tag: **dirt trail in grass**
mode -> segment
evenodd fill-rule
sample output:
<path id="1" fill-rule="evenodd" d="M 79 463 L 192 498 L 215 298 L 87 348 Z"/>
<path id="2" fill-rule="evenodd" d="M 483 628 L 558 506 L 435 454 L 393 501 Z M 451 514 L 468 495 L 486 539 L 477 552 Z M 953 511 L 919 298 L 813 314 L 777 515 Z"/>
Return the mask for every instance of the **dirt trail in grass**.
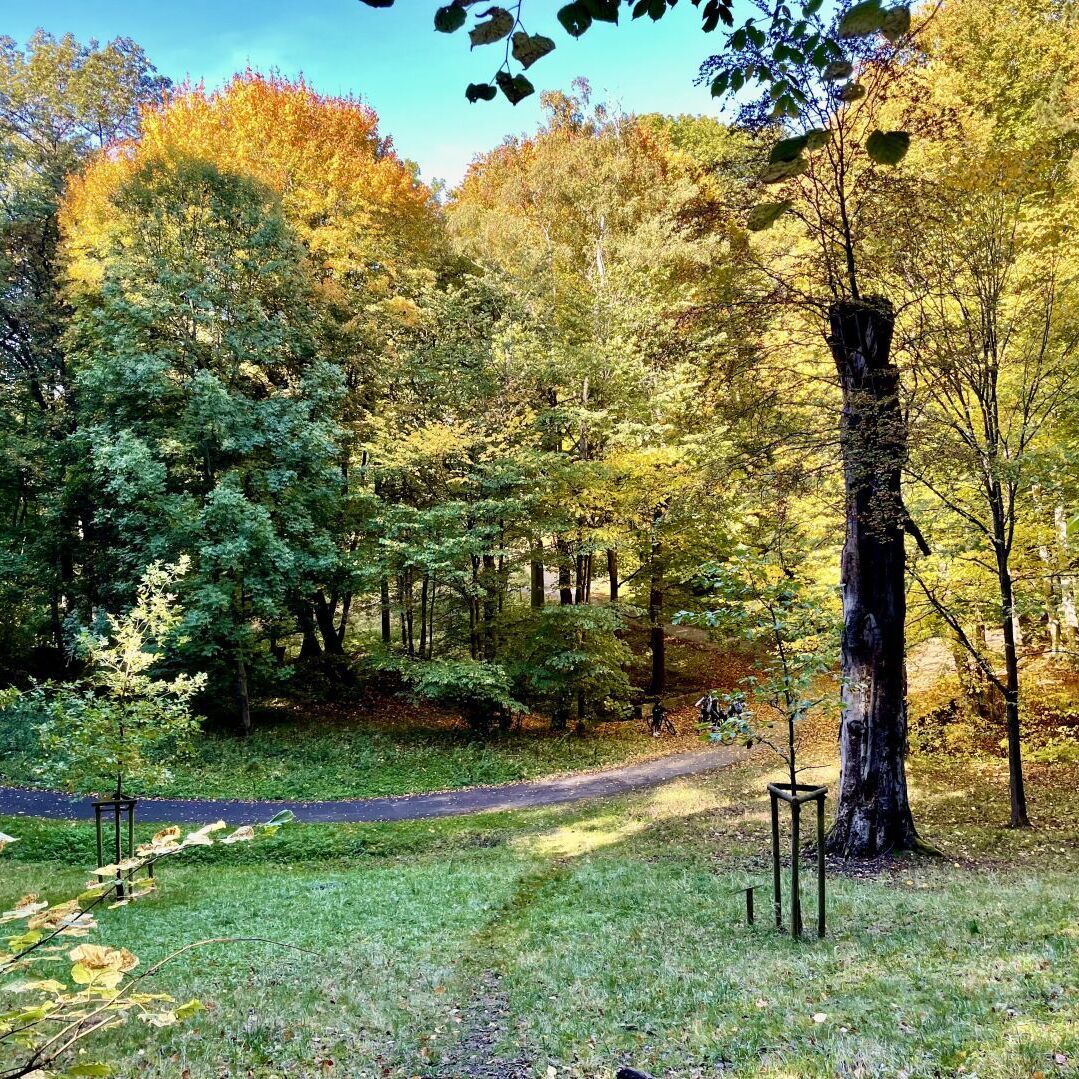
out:
<path id="1" fill-rule="evenodd" d="M 459 973 L 458 997 L 464 1002 L 455 1010 L 460 1023 L 458 1036 L 442 1053 L 436 1066 L 423 1074 L 425 1079 L 533 1079 L 535 1054 L 513 1020 L 508 996 L 501 985 L 504 970 L 510 965 L 512 928 L 515 921 L 540 893 L 568 877 L 569 869 L 565 860 L 557 859 L 543 865 L 521 878 L 515 891 L 472 938 Z"/>
<path id="2" fill-rule="evenodd" d="M 170 823 L 208 823 L 220 820 L 237 825 L 257 823 L 286 808 L 302 823 L 401 821 L 548 806 L 591 798 L 608 797 L 725 767 L 739 758 L 740 750 L 726 747 L 682 753 L 602 771 L 550 777 L 494 787 L 475 787 L 446 792 L 334 801 L 260 801 L 167 799 L 139 798 L 137 814 L 141 821 Z M 0 786 L 0 814 L 66 819 L 93 819 L 93 810 L 89 796 Z"/>

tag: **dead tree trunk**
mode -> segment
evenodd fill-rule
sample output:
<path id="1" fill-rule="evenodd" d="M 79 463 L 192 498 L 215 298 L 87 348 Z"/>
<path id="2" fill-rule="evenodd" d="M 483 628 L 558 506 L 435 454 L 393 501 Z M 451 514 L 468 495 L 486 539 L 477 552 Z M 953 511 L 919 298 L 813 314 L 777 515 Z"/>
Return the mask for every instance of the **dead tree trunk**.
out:
<path id="1" fill-rule="evenodd" d="M 869 857 L 917 846 L 918 839 L 909 805 L 905 773 L 907 734 L 905 650 L 905 535 L 908 519 L 902 500 L 901 473 L 907 450 L 906 422 L 899 397 L 899 371 L 890 358 L 895 313 L 886 300 L 836 302 L 830 312 L 830 347 L 837 367 L 843 395 L 841 434 L 845 484 L 846 532 L 841 568 L 843 595 L 841 765 L 836 821 L 829 838 L 829 849 L 847 857 Z"/>

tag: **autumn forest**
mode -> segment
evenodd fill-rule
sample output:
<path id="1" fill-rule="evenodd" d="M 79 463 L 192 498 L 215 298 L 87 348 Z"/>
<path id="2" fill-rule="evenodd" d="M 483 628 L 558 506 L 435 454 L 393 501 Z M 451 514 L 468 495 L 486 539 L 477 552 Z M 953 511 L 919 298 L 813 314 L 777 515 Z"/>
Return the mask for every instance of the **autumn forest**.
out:
<path id="1" fill-rule="evenodd" d="M 219 85 L 169 81 L 134 40 L 86 41 L 51 32 L 0 40 L 0 779 L 14 789 L 221 798 L 346 799 L 477 788 L 724 749 L 778 774 L 793 797 L 828 782 L 828 855 L 837 860 L 924 857 L 929 875 L 959 873 L 950 840 L 1004 871 L 1046 842 L 1075 849 L 1065 799 L 1079 761 L 1079 23 L 1061 0 L 943 0 L 910 9 L 869 0 L 830 14 L 819 2 L 740 9 L 693 2 L 717 53 L 699 71 L 700 114 L 630 113 L 582 78 L 544 89 L 543 56 L 573 35 L 615 33 L 620 3 L 568 3 L 540 38 L 525 4 L 478 12 L 455 0 L 414 33 L 471 31 L 474 50 L 507 51 L 496 79 L 467 87 L 478 111 L 542 95 L 541 125 L 476 154 L 459 183 L 424 179 L 362 96 L 330 96 L 306 78 L 247 68 Z M 685 1059 L 734 1060 L 737 1075 L 949 1075 L 993 1040 L 983 1029 L 958 1033 L 951 1066 L 927 1040 L 908 1065 L 890 1034 L 864 1034 L 865 1058 L 827 1041 L 832 1005 L 811 1006 L 826 1049 L 770 1060 L 759 1046 L 778 1037 L 758 999 L 759 1041 L 634 1042 L 624 1025 L 592 1042 L 562 1013 L 528 1033 L 530 1067 L 598 1077 L 612 1058 L 690 1077 Z M 981 1058 L 981 1076 L 1072 1074 L 1074 985 L 1027 1038 Z M 642 843 L 659 858 L 697 858 L 689 814 L 652 808 Z M 190 1075 L 310 1075 L 278 1045 L 258 1072 L 197 1049 Z M 307 865 L 316 824 L 266 838 L 267 857 Z M 361 1035 L 354 1075 L 417 1073 Z M 864 885 L 840 877 L 841 929 L 868 925 Z M 20 872 L 68 856 L 45 824 Z M 512 839 L 471 855 L 481 876 L 522 853 Z M 490 969 L 511 971 L 500 945 L 482 944 L 479 976 L 491 1015 Z M 432 1049 L 446 1076 L 534 1074 L 483 1070 Z M 701 820 L 740 799 L 710 786 Z M 747 881 L 741 831 L 720 842 Z M 448 830 L 414 865 L 432 868 L 440 844 L 468 843 Z M 956 832 L 955 799 L 969 803 L 975 833 Z M 560 960 L 506 976 L 539 985 Z M 339 859 L 351 825 L 321 826 Z M 526 1005 L 511 991 L 505 1008 L 559 1009 L 556 994 Z M 135 860 L 173 854 L 174 839 L 155 839 Z M 1074 875 L 1043 904 L 1074 903 Z M 622 18 L 673 17 L 663 1 Z M 535 870 L 540 891 L 571 870 Z M 0 816 L 0 849 L 22 823 Z M 211 867 L 244 866 L 231 845 Z M 388 830 L 355 842 L 396 848 Z M 373 33 L 391 13 L 364 11 Z M 623 843 L 640 829 L 607 823 Z"/>

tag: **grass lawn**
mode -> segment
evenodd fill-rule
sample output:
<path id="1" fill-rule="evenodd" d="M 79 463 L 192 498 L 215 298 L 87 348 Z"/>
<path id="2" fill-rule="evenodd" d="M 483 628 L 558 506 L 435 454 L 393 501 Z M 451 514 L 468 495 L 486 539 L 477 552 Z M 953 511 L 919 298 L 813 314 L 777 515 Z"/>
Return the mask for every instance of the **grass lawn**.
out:
<path id="1" fill-rule="evenodd" d="M 669 1077 L 978 1076 L 982 1079 L 1079 1075 L 1079 769 L 1065 764 L 1030 769 L 1031 804 L 1040 828 L 1019 834 L 999 827 L 1006 814 L 1003 762 L 972 764 L 918 760 L 913 765 L 913 794 L 922 830 L 946 852 L 943 858 L 913 858 L 832 876 L 829 940 L 797 944 L 762 924 L 746 929 L 736 886 L 766 877 L 766 801 L 759 796 L 771 766 L 754 759 L 723 773 L 603 803 L 435 822 L 354 826 L 292 826 L 259 844 L 201 851 L 162 870 L 160 896 L 102 918 L 101 938 L 131 947 L 147 964 L 180 943 L 220 935 L 266 937 L 305 951 L 237 942 L 186 955 L 160 976 L 160 986 L 180 998 L 199 996 L 210 1010 L 183 1027 L 148 1035 L 141 1024 L 104 1034 L 121 1075 L 166 1077 L 467 1076 L 609 1077 L 623 1062 Z M 87 827 L 0 818 L 0 829 L 24 837 L 5 854 L 0 903 L 34 889 L 61 898 L 85 878 L 69 866 L 92 861 Z M 525 1072 L 480 1069 L 498 1059 L 527 1061 Z M 824 761 L 834 742 L 824 736 L 807 752 Z M 819 773 L 834 784 L 834 765 Z"/>

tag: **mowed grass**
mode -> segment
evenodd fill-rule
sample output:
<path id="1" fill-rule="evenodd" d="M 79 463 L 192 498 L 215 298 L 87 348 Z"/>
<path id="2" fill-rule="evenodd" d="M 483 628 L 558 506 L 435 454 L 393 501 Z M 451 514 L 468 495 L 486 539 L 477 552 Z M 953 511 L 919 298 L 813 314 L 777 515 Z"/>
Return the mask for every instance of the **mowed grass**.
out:
<path id="1" fill-rule="evenodd" d="M 188 864 L 163 869 L 159 897 L 104 916 L 101 937 L 133 948 L 148 963 L 182 943 L 210 936 L 258 936 L 305 950 L 242 941 L 186 954 L 159 977 L 161 988 L 181 998 L 198 995 L 211 1009 L 184 1027 L 153 1034 L 140 1024 L 102 1036 L 122 1076 L 252 1077 L 439 1075 L 439 1061 L 478 1019 L 470 1004 L 488 970 L 501 974 L 512 1023 L 501 1033 L 506 1054 L 531 1060 L 536 1076 L 605 1077 L 624 1063 L 667 1077 L 979 1076 L 983 1079 L 1079 1075 L 1079 856 L 1077 770 L 1060 765 L 1030 770 L 1032 809 L 1041 826 L 1030 834 L 1003 830 L 1002 764 L 914 761 L 912 784 L 921 827 L 946 855 L 832 872 L 828 939 L 798 943 L 770 928 L 765 896 L 757 926 L 744 927 L 740 885 L 767 879 L 766 764 L 756 759 L 721 774 L 611 801 L 542 811 L 400 825 L 292 826 L 260 845 L 197 853 Z M 84 878 L 63 864 L 90 839 L 85 827 L 6 819 L 0 829 L 25 836 L 0 878 L 0 899 L 8 901 L 30 889 L 65 895 Z M 825 782 L 835 782 L 830 739 L 809 748 Z"/>
<path id="2" fill-rule="evenodd" d="M 152 782 L 132 780 L 127 784 L 133 793 L 182 798 L 323 799 L 354 798 L 456 789 L 476 785 L 495 785 L 560 773 L 596 769 L 701 746 L 691 718 L 682 724 L 682 737 L 651 738 L 643 721 L 622 721 L 591 725 L 584 734 L 550 731 L 548 721 L 538 716 L 528 716 L 518 731 L 478 738 L 455 714 L 431 708 L 415 709 L 401 701 L 384 700 L 369 708 L 323 706 L 262 712 L 259 726 L 249 738 L 220 733 L 199 734 L 187 755 L 169 758 L 168 773 Z M 6 747 L 0 761 L 0 782 L 34 786 L 56 785 L 57 778 L 42 766 L 42 757 L 31 731 L 6 729 L 0 716 L 0 743 Z M 75 775 L 66 778 L 73 789 L 89 791 L 101 788 L 101 776 Z"/>

